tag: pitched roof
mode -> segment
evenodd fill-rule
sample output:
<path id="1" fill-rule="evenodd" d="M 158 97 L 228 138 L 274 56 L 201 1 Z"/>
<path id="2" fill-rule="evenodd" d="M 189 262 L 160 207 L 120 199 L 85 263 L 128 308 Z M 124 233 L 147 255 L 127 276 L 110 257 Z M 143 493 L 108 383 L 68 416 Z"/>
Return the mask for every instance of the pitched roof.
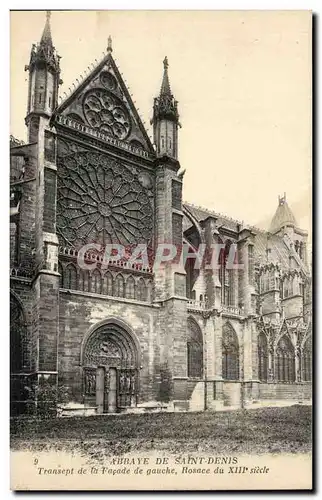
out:
<path id="1" fill-rule="evenodd" d="M 275 233 L 279 231 L 282 227 L 291 225 L 292 226 L 297 226 L 296 220 L 286 200 L 285 193 L 283 197 L 279 197 L 279 203 L 277 209 L 271 222 L 270 229 L 270 233 Z"/>
<path id="2" fill-rule="evenodd" d="M 262 264 L 270 262 L 275 263 L 279 263 L 284 268 L 289 268 L 289 261 L 290 251 L 282 237 L 268 232 L 250 225 L 246 225 L 241 221 L 202 207 L 197 207 L 190 203 L 184 203 L 184 207 L 193 217 L 199 221 L 203 220 L 210 216 L 216 217 L 218 226 L 223 226 L 228 229 L 238 232 L 241 226 L 242 227 L 253 230 L 255 232 L 254 241 L 254 257 L 256 262 Z M 191 222 L 188 217 L 184 217 L 183 226 L 184 232 L 192 226 Z"/>
<path id="3" fill-rule="evenodd" d="M 239 231 L 237 226 L 243 225 L 243 222 L 229 217 L 206 208 L 194 205 L 190 203 L 184 202 L 184 206 L 193 217 L 199 221 L 203 220 L 210 216 L 216 217 L 218 226 L 223 226 L 228 229 L 235 231 Z M 188 224 L 189 223 L 191 227 L 191 221 L 187 221 L 183 224 L 186 224 L 186 229 L 189 227 Z"/>
<path id="4" fill-rule="evenodd" d="M 255 261 L 260 264 L 271 263 L 280 263 L 283 268 L 289 268 L 289 262 L 290 252 L 283 238 L 277 235 L 273 235 L 267 232 L 261 231 L 256 234 L 254 240 L 254 255 Z"/>

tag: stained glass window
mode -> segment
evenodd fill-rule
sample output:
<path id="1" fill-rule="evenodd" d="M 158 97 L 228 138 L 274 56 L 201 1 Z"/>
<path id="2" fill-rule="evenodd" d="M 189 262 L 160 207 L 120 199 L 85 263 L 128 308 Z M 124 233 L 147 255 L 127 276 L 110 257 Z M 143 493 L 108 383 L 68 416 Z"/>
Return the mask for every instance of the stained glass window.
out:
<path id="1" fill-rule="evenodd" d="M 104 245 L 114 243 L 129 246 L 139 243 L 147 244 L 151 243 L 153 223 L 153 214 L 148 192 L 139 181 L 137 175 L 128 168 L 114 160 L 96 152 L 79 152 L 70 154 L 59 159 L 58 165 L 57 231 L 63 246 L 68 246 L 80 248 L 87 243 L 100 243 Z"/>
<path id="2" fill-rule="evenodd" d="M 285 334 L 279 341 L 276 350 L 275 361 L 276 379 L 280 382 L 291 382 L 295 381 L 295 353 L 294 348 L 289 338 Z"/>
<path id="3" fill-rule="evenodd" d="M 312 379 L 312 340 L 310 336 L 306 341 L 303 347 L 302 356 L 302 375 L 303 381 L 311 381 Z"/>

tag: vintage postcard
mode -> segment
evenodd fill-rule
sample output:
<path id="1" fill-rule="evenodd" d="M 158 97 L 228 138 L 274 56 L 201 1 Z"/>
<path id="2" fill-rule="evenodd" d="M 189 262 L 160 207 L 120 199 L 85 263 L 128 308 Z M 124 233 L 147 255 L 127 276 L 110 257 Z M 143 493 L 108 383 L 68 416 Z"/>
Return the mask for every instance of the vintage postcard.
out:
<path id="1" fill-rule="evenodd" d="M 312 489 L 312 316 L 311 271 L 312 257 L 311 190 L 312 12 L 304 11 L 11 11 L 10 252 L 11 489 L 18 490 L 306 490 Z"/>

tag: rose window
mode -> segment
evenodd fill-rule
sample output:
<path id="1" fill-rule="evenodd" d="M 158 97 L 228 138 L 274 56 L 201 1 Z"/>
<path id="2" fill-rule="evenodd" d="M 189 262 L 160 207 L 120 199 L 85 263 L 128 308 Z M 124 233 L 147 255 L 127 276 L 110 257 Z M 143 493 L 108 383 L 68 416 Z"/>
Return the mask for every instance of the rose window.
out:
<path id="1" fill-rule="evenodd" d="M 103 71 L 100 75 L 100 81 L 103 86 L 109 90 L 114 91 L 116 90 L 117 86 L 117 82 L 115 78 L 111 73 L 107 71 Z"/>
<path id="2" fill-rule="evenodd" d="M 147 191 L 139 181 L 136 175 L 123 165 L 98 153 L 90 152 L 84 152 L 65 157 L 59 162 L 58 175 L 57 230 L 62 240 L 62 244 L 79 248 L 86 243 L 100 243 L 104 245 L 114 243 L 130 246 L 139 243 L 147 244 L 151 241 L 153 220 L 152 210 Z"/>
<path id="3" fill-rule="evenodd" d="M 116 138 L 123 140 L 127 138 L 130 132 L 130 117 L 128 111 L 119 98 L 105 90 L 96 89 L 87 93 L 84 99 L 83 106 L 85 118 L 91 127 Z"/>

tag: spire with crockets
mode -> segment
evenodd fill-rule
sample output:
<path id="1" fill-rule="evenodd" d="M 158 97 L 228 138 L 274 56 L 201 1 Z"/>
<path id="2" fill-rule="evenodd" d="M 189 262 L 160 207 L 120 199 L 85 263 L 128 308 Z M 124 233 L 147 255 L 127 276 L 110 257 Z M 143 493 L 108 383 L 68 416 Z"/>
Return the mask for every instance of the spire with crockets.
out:
<path id="1" fill-rule="evenodd" d="M 45 45 L 52 47 L 53 46 L 51 32 L 51 28 L 50 23 L 51 13 L 50 11 L 46 11 L 46 21 L 44 29 L 42 35 L 41 39 L 40 44 L 44 46 Z"/>
<path id="2" fill-rule="evenodd" d="M 31 52 L 29 65 L 24 68 L 27 70 L 33 70 L 34 66 L 38 64 L 42 65 L 46 65 L 49 70 L 53 73 L 59 73 L 60 69 L 59 62 L 60 58 L 57 54 L 53 45 L 50 22 L 51 15 L 51 11 L 46 11 L 46 19 L 45 24 L 41 38 L 39 44 L 33 44 Z"/>
<path id="3" fill-rule="evenodd" d="M 31 127 L 31 123 L 35 124 L 40 117 L 46 117 L 48 120 L 57 106 L 58 94 L 58 87 L 62 82 L 60 78 L 60 58 L 57 54 L 53 45 L 50 22 L 51 13 L 47 10 L 45 24 L 39 44 L 33 44 L 31 51 L 29 65 L 25 65 L 25 71 L 29 71 L 29 83 L 28 100 L 26 121 L 29 131 L 28 136 L 30 140 L 37 140 L 37 128 Z"/>
<path id="4" fill-rule="evenodd" d="M 160 96 L 163 96 L 168 95 L 172 97 L 170 86 L 168 73 L 168 69 L 169 65 L 167 57 L 166 56 L 163 62 L 164 68 L 163 78 L 161 87 Z"/>
<path id="5" fill-rule="evenodd" d="M 155 98 L 154 105 L 154 115 L 160 118 L 167 118 L 178 122 L 179 116 L 177 106 L 177 101 L 175 100 L 171 91 L 169 79 L 168 70 L 169 65 L 167 56 L 165 57 L 163 63 L 164 69 L 162 83 L 159 97 Z"/>
<path id="6" fill-rule="evenodd" d="M 154 99 L 153 116 L 152 122 L 154 126 L 154 141 L 158 155 L 167 155 L 176 159 L 177 159 L 177 156 L 179 116 L 177 107 L 177 103 L 171 91 L 168 72 L 169 63 L 166 56 L 163 62 L 164 69 L 161 87 L 159 96 Z"/>

